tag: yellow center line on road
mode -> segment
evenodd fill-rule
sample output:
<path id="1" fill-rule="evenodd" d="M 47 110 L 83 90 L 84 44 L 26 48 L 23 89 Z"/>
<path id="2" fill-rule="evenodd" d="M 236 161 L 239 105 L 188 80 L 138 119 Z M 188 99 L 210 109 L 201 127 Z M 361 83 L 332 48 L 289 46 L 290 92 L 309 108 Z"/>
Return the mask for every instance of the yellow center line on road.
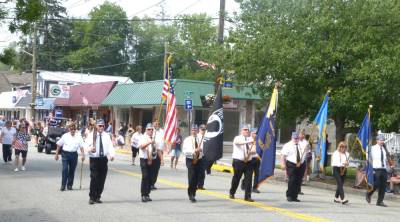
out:
<path id="1" fill-rule="evenodd" d="M 241 199 L 230 199 L 228 195 L 218 192 L 207 190 L 198 190 L 197 193 L 199 193 L 210 196 L 225 200 L 230 201 L 244 205 L 256 207 L 270 212 L 273 212 L 290 217 L 290 218 L 299 219 L 304 221 L 315 222 L 328 222 L 329 220 L 315 216 L 307 214 L 299 213 L 289 210 L 281 208 L 270 206 L 260 202 L 248 202 Z M 158 178 L 157 182 L 169 186 L 180 189 L 188 189 L 186 184 L 179 183 L 164 179 Z M 141 178 L 141 174 L 135 173 L 128 171 L 114 168 L 110 168 L 112 171 L 134 177 Z"/>

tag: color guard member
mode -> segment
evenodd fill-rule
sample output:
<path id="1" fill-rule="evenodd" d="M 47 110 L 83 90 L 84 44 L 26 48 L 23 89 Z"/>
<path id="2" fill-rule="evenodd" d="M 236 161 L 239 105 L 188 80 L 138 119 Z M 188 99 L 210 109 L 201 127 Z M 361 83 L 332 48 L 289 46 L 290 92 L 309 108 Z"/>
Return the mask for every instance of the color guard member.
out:
<path id="1" fill-rule="evenodd" d="M 249 137 L 249 129 L 248 124 L 243 124 L 241 128 L 241 135 L 235 136 L 233 143 L 233 151 L 232 156 L 233 160 L 232 165 L 234 170 L 234 174 L 231 183 L 230 194 L 229 196 L 231 200 L 235 198 L 235 194 L 242 176 L 244 173 L 245 195 L 245 201 L 254 202 L 251 198 L 251 183 L 252 169 L 249 161 L 251 157 L 250 154 L 250 146 L 253 142 L 253 139 Z"/>
<path id="2" fill-rule="evenodd" d="M 287 201 L 292 202 L 301 202 L 298 199 L 298 194 L 301 188 L 302 180 L 305 171 L 306 165 L 305 160 L 306 155 L 303 155 L 308 151 L 302 149 L 302 147 L 299 143 L 299 137 L 297 132 L 293 132 L 291 137 L 291 141 L 290 141 L 284 145 L 281 151 L 281 166 L 282 170 L 286 170 L 288 177 L 288 188 L 286 193 Z"/>
<path id="3" fill-rule="evenodd" d="M 200 172 L 203 168 L 201 165 L 201 162 L 203 155 L 202 149 L 200 145 L 200 139 L 198 136 L 198 129 L 197 125 L 193 125 L 191 131 L 191 135 L 186 138 L 183 143 L 183 152 L 186 157 L 186 165 L 188 169 L 188 192 L 189 200 L 193 203 L 197 201 L 195 199 L 198 181 Z"/>
<path id="4" fill-rule="evenodd" d="M 107 175 L 108 169 L 108 160 L 112 161 L 114 160 L 115 152 L 109 133 L 104 132 L 104 120 L 100 119 L 96 123 L 97 127 L 97 131 L 91 132 L 88 136 L 88 138 L 93 138 L 92 142 L 89 146 L 90 152 L 89 150 L 90 175 L 91 179 L 90 183 L 90 187 L 89 198 L 90 196 L 89 204 L 102 203 L 100 199 L 104 188 L 105 180 Z"/>
<path id="5" fill-rule="evenodd" d="M 153 131 L 154 129 L 152 123 L 147 123 L 145 133 L 140 137 L 139 144 L 139 151 L 140 165 L 142 174 L 141 187 L 141 198 L 142 202 L 147 202 L 152 200 L 149 195 L 151 191 L 152 175 L 154 171 L 154 162 L 156 159 L 156 155 L 155 140 L 153 137 Z"/>
<path id="6" fill-rule="evenodd" d="M 386 148 L 383 135 L 377 135 L 377 144 L 371 147 L 371 151 L 366 153 L 372 156 L 369 157 L 367 155 L 367 160 L 371 159 L 374 173 L 374 185 L 372 190 L 367 192 L 366 196 L 366 200 L 369 204 L 371 201 L 371 197 L 378 188 L 378 197 L 376 205 L 378 206 L 387 207 L 387 205 L 383 202 L 385 194 L 387 179 L 387 171 L 386 169 L 388 165 L 388 158 L 387 158 L 389 154 Z"/>
<path id="7" fill-rule="evenodd" d="M 62 162 L 62 182 L 61 186 L 60 191 L 64 191 L 67 185 L 67 190 L 72 190 L 73 183 L 74 179 L 75 170 L 77 165 L 78 155 L 78 149 L 80 149 L 82 155 L 81 159 L 83 162 L 85 158 L 84 147 L 84 143 L 82 138 L 80 134 L 76 132 L 76 127 L 75 123 L 69 124 L 69 132 L 63 134 L 61 138 L 57 142 L 57 148 L 55 156 L 55 160 L 58 161 L 59 157 L 59 153 L 61 152 Z"/>

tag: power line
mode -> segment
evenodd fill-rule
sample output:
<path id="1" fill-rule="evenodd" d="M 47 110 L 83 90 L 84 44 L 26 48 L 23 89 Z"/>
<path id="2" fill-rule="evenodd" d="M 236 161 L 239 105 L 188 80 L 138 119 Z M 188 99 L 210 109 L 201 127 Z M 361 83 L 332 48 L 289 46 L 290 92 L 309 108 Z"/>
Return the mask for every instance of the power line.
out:
<path id="1" fill-rule="evenodd" d="M 180 16 L 178 15 L 183 12 L 192 7 L 202 1 L 200 0 L 196 0 L 196 1 L 189 5 L 188 6 L 177 13 L 175 14 L 178 14 L 174 17 Z"/>
<path id="2" fill-rule="evenodd" d="M 106 21 L 115 22 L 135 22 L 154 21 L 184 21 L 203 22 L 209 20 L 209 19 L 213 20 L 217 20 L 220 19 L 216 17 L 213 17 L 209 18 L 153 18 L 133 19 L 103 19 L 83 18 L 49 18 L 46 20 L 51 21 L 99 21 L 108 22 Z M 13 20 L 18 18 L 12 17 L 6 17 L 3 19 L 9 20 Z"/>
<path id="3" fill-rule="evenodd" d="M 133 17 L 145 11 L 147 11 L 147 10 L 159 5 L 164 2 L 166 1 L 164 0 L 162 0 L 148 7 L 137 12 L 136 12 L 130 16 L 128 17 Z"/>
<path id="4" fill-rule="evenodd" d="M 81 69 L 77 70 L 73 70 L 71 71 L 77 72 L 93 70 L 100 69 L 108 68 L 122 65 L 128 64 L 130 63 L 142 61 L 152 59 L 158 57 L 164 56 L 164 52 L 163 54 L 159 54 L 159 55 L 152 56 L 145 58 L 132 61 L 125 62 L 121 63 L 114 64 L 103 66 L 88 68 Z"/>

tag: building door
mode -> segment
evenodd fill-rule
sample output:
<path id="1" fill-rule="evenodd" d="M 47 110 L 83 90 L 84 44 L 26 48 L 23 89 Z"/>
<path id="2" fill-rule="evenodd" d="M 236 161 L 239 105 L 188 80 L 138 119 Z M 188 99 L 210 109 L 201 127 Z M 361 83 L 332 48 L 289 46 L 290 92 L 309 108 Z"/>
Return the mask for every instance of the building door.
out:
<path id="1" fill-rule="evenodd" d="M 153 116 L 153 112 L 150 110 L 142 110 L 142 122 L 141 124 L 144 130 L 147 124 L 148 123 L 152 123 Z"/>

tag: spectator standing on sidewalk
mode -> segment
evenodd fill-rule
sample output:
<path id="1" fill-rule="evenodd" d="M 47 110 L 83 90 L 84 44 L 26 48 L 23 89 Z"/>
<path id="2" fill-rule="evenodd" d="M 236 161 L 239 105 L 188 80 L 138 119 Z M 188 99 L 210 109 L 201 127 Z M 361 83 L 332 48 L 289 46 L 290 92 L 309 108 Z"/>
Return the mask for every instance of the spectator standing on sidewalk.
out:
<path id="1" fill-rule="evenodd" d="M 2 145 L 3 159 L 5 163 L 12 161 L 12 150 L 11 148 L 14 137 L 16 133 L 16 129 L 13 127 L 12 126 L 12 122 L 10 121 L 6 121 L 5 125 L 2 129 L 0 137 L 0 143 L 2 143 Z"/>

